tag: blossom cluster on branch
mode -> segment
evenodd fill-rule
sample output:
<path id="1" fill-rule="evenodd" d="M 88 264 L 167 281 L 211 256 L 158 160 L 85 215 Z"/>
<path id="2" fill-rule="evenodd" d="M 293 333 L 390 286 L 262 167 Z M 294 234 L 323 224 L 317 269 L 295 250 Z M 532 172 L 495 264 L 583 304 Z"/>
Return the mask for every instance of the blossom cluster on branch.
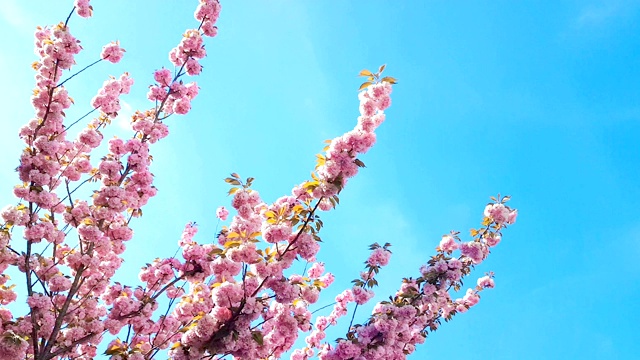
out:
<path id="1" fill-rule="evenodd" d="M 19 132 L 25 145 L 17 171 L 22 182 L 13 191 L 20 200 L 19 204 L 3 208 L 1 215 L 4 222 L 0 229 L 0 268 L 3 272 L 1 302 L 6 306 L 17 298 L 14 287 L 6 284 L 9 279 L 5 272 L 10 266 L 25 274 L 28 312 L 24 317 L 15 315 L 5 306 L 1 309 L 2 331 L 0 354 L 7 359 L 32 358 L 36 359 L 69 358 L 94 358 L 97 354 L 97 348 L 106 333 L 117 334 L 123 327 L 132 326 L 142 334 L 149 334 L 155 325 L 155 336 L 162 336 L 160 323 L 149 324 L 150 317 L 157 306 L 154 296 L 155 287 L 132 289 L 113 284 L 112 278 L 121 264 L 126 242 L 134 236 L 129 223 L 156 193 L 149 167 L 151 163 L 149 145 L 169 135 L 164 120 L 174 113 L 186 114 L 199 89 L 194 81 L 186 84 L 181 80 L 185 74 L 198 75 L 199 62 L 206 54 L 201 36 L 213 36 L 221 5 L 215 0 L 201 0 L 196 13 L 200 28 L 185 31 L 182 42 L 169 54 L 177 69 L 167 77 L 165 71 L 157 70 L 155 78 L 162 81 L 151 90 L 160 89 L 151 99 L 155 105 L 148 110 L 136 112 L 131 120 L 135 133 L 128 139 L 111 139 L 108 144 L 108 152 L 96 165 L 90 155 L 103 141 L 102 131 L 120 111 L 120 95 L 128 93 L 133 81 L 126 73 L 119 77 L 108 79 L 91 102 L 92 110 L 73 123 L 66 122 L 65 110 L 74 104 L 64 85 L 86 68 L 63 79 L 63 71 L 71 69 L 75 63 L 74 58 L 82 49 L 78 40 L 70 33 L 69 19 L 51 28 L 38 28 L 35 34 L 35 52 L 39 59 L 33 64 L 36 83 L 32 98 L 35 115 Z M 99 60 L 89 66 L 104 60 L 114 63 L 122 58 L 124 51 L 116 41 L 104 46 Z M 99 181 L 99 187 L 90 199 L 79 199 L 75 195 L 80 186 Z M 94 11 L 88 0 L 76 0 L 74 9 L 80 17 L 90 17 Z M 81 120 L 96 112 L 97 116 L 90 120 L 74 139 L 67 138 L 69 130 Z M 168 345 L 155 340 L 147 349 L 147 353 L 154 353 Z M 23 228 L 24 243 L 12 238 L 16 228 Z M 36 243 L 47 243 L 36 250 Z"/>

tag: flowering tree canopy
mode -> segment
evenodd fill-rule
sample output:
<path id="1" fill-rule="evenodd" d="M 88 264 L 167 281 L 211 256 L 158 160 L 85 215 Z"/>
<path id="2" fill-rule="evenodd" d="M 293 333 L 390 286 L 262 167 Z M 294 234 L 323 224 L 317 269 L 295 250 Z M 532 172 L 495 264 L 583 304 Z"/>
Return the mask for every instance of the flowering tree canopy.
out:
<path id="1" fill-rule="evenodd" d="M 135 238 L 130 224 L 142 215 L 142 209 L 157 192 L 150 169 L 152 144 L 168 136 L 167 118 L 188 113 L 200 87 L 188 78 L 201 74 L 205 37 L 215 37 L 221 6 L 217 0 L 200 0 L 194 15 L 199 26 L 185 31 L 181 42 L 168 53 L 171 67 L 155 70 L 148 94 L 149 108 L 135 112 L 131 118 L 132 133 L 108 141 L 102 154 L 103 131 L 120 112 L 120 95 L 129 93 L 134 81 L 127 73 L 107 79 L 90 103 L 91 110 L 79 119 L 68 119 L 64 111 L 75 104 L 65 85 L 88 67 L 74 73 L 75 57 L 82 49 L 69 24 L 78 16 L 89 19 L 94 11 L 88 0 L 78 0 L 66 21 L 52 27 L 39 27 L 35 34 L 35 85 L 32 98 L 35 116 L 22 127 L 19 134 L 25 145 L 17 168 L 19 180 L 13 191 L 19 201 L 2 209 L 0 228 L 0 359 L 88 359 L 104 354 L 113 359 L 149 359 L 168 355 L 175 359 L 219 359 L 227 356 L 239 359 L 276 359 L 288 354 L 293 359 L 403 359 L 442 323 L 478 304 L 480 291 L 494 287 L 493 273 L 484 275 L 458 299 L 451 295 L 462 289 L 462 280 L 500 242 L 503 229 L 516 220 L 517 211 L 506 205 L 509 197 L 496 197 L 485 207 L 479 228 L 471 230 L 471 241 L 462 241 L 456 231 L 443 236 L 434 256 L 412 276 L 405 279 L 388 301 L 379 302 L 363 324 L 350 324 L 345 336 L 333 342 L 325 342 L 326 330 L 347 314 L 348 304 L 362 305 L 373 299 L 377 275 L 391 257 L 390 244 L 373 244 L 363 270 L 350 287 L 338 295 L 329 316 L 314 316 L 309 307 L 318 302 L 321 292 L 332 284 L 334 277 L 317 258 L 322 222 L 318 214 L 337 207 L 340 193 L 364 165 L 360 157 L 376 143 L 376 129 L 383 123 L 396 79 L 382 74 L 386 67 L 359 73 L 365 80 L 358 95 L 360 115 L 351 131 L 328 141 L 309 178 L 272 203 L 265 202 L 252 187 L 253 179 L 233 174 L 224 180 L 230 185 L 231 209 L 220 207 L 214 213 L 223 222 L 233 215 L 217 236 L 216 243 L 201 243 L 196 240 L 197 227 L 192 223 L 187 224 L 178 243 L 180 251 L 173 258 L 145 259 L 138 279 L 124 285 L 114 280 L 128 242 Z M 104 45 L 99 61 L 118 63 L 126 53 L 117 41 Z M 308 264 L 301 274 L 290 269 L 296 261 Z M 304 342 L 295 342 L 305 332 Z"/>

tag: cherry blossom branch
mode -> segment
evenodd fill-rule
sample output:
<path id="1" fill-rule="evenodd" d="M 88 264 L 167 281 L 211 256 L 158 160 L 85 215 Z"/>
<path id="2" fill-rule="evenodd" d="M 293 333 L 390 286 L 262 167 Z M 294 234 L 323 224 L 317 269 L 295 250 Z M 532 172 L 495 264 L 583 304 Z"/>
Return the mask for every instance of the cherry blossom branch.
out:
<path id="1" fill-rule="evenodd" d="M 320 197 L 317 201 L 314 207 L 308 215 L 305 221 L 302 226 L 293 240 L 289 242 L 287 246 L 281 255 L 279 255 L 279 260 L 287 253 L 292 245 L 298 240 L 300 236 L 304 231 L 311 220 L 314 216 L 314 214 L 324 197 Z"/>
<path id="2" fill-rule="evenodd" d="M 65 83 L 81 73 L 86 70 L 100 62 L 104 60 L 105 59 L 101 58 L 92 63 L 84 67 L 84 68 L 73 74 L 69 77 L 56 86 L 56 88 L 59 87 L 63 86 Z"/>

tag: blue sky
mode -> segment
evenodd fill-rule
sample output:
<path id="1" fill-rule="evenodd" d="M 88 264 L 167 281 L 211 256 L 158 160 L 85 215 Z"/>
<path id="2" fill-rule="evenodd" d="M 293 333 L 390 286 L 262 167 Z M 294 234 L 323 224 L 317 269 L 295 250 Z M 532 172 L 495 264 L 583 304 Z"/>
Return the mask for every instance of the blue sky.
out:
<path id="1" fill-rule="evenodd" d="M 326 304 L 359 273 L 371 242 L 392 242 L 395 256 L 380 276 L 379 300 L 394 292 L 403 276 L 416 276 L 419 265 L 429 260 L 441 235 L 453 229 L 465 232 L 479 223 L 484 205 L 496 193 L 510 194 L 520 214 L 517 224 L 505 231 L 504 240 L 475 274 L 496 271 L 496 289 L 484 292 L 480 304 L 431 335 L 410 359 L 464 358 L 487 359 L 627 359 L 639 356 L 640 236 L 640 2 L 628 0 L 590 1 L 477 1 L 473 2 L 283 1 L 262 2 L 224 1 L 219 36 L 208 41 L 203 75 L 197 79 L 202 89 L 189 116 L 169 120 L 171 135 L 152 148 L 158 193 L 135 226 L 136 234 L 121 277 L 138 270 L 141 259 L 172 255 L 183 226 L 188 220 L 200 223 L 199 241 L 210 241 L 216 230 L 215 207 L 229 204 L 223 179 L 231 172 L 256 177 L 255 187 L 267 202 L 274 200 L 308 177 L 325 139 L 337 137 L 354 126 L 357 115 L 358 71 L 387 63 L 387 73 L 399 80 L 376 146 L 361 159 L 367 165 L 342 193 L 339 209 L 324 216 L 322 259 L 339 279 L 323 297 Z M 101 64 L 69 84 L 77 105 L 68 117 L 86 112 L 90 100 L 107 76 L 129 71 L 137 82 L 131 94 L 123 99 L 131 110 L 150 106 L 144 97 L 154 69 L 169 65 L 166 53 L 179 41 L 182 30 L 195 26 L 192 14 L 196 1 L 134 1 L 94 1 L 95 15 L 91 20 L 72 18 L 71 28 L 86 50 L 77 58 L 79 67 L 96 59 L 103 44 L 116 39 L 128 51 L 120 65 Z M 14 203 L 10 188 L 18 181 L 14 170 L 21 147 L 16 131 L 33 115 L 29 100 L 33 84 L 33 31 L 36 25 L 53 24 L 65 18 L 72 2 L 7 0 L 0 10 L 0 28 L 6 39 L 0 59 L 4 82 L 0 173 L 0 203 Z M 105 136 L 128 134 L 117 122 Z"/>

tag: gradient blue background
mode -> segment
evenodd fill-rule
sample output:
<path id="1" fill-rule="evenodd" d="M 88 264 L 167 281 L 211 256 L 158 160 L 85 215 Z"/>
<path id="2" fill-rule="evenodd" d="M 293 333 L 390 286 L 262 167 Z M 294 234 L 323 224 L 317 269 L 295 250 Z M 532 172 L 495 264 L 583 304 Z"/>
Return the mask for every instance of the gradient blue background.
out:
<path id="1" fill-rule="evenodd" d="M 380 275 L 379 301 L 394 292 L 403 276 L 416 275 L 419 266 L 431 257 L 441 235 L 453 229 L 466 232 L 480 223 L 483 207 L 491 195 L 510 194 L 520 213 L 517 224 L 506 230 L 504 240 L 474 275 L 495 270 L 497 288 L 484 292 L 480 304 L 431 335 L 410 359 L 639 359 L 640 228 L 640 2 L 631 0 L 446 2 L 442 1 L 224 1 L 217 38 L 207 40 L 208 57 L 203 61 L 204 73 L 197 80 L 202 89 L 189 116 L 170 118 L 171 136 L 152 147 L 153 167 L 159 194 L 134 224 L 136 235 L 119 276 L 126 279 L 138 271 L 142 261 L 173 254 L 184 223 L 195 220 L 200 224 L 199 241 L 212 241 L 216 228 L 215 207 L 229 204 L 223 179 L 231 172 L 256 177 L 255 189 L 271 202 L 308 177 L 324 141 L 353 128 L 358 114 L 358 71 L 388 63 L 386 74 L 399 78 L 385 122 L 378 132 L 378 144 L 361 159 L 368 165 L 344 190 L 338 210 L 324 215 L 324 247 L 319 257 L 338 278 L 319 304 L 326 304 L 358 274 L 367 255 L 367 245 L 375 241 L 393 243 L 394 257 Z M 94 1 L 95 15 L 90 21 L 73 17 L 69 25 L 86 50 L 77 58 L 79 68 L 96 59 L 103 44 L 118 39 L 127 52 L 121 64 L 102 63 L 68 84 L 77 106 L 68 112 L 70 120 L 88 110 L 90 99 L 108 75 L 129 71 L 137 82 L 131 94 L 125 97 L 124 115 L 150 106 L 145 96 L 154 69 L 170 65 L 166 53 L 177 44 L 184 29 L 196 26 L 192 13 L 197 1 Z M 34 115 L 29 100 L 33 84 L 33 31 L 36 25 L 53 24 L 67 17 L 72 1 L 4 1 L 0 9 L 0 28 L 4 42 L 0 60 L 3 77 L 0 156 L 0 204 L 15 203 L 11 190 L 18 180 L 14 172 L 21 147 L 16 131 Z M 127 135 L 126 120 L 117 120 L 104 136 Z M 363 322 L 370 307 L 364 307 L 356 318 Z M 338 328 L 344 334 L 349 320 Z"/>

